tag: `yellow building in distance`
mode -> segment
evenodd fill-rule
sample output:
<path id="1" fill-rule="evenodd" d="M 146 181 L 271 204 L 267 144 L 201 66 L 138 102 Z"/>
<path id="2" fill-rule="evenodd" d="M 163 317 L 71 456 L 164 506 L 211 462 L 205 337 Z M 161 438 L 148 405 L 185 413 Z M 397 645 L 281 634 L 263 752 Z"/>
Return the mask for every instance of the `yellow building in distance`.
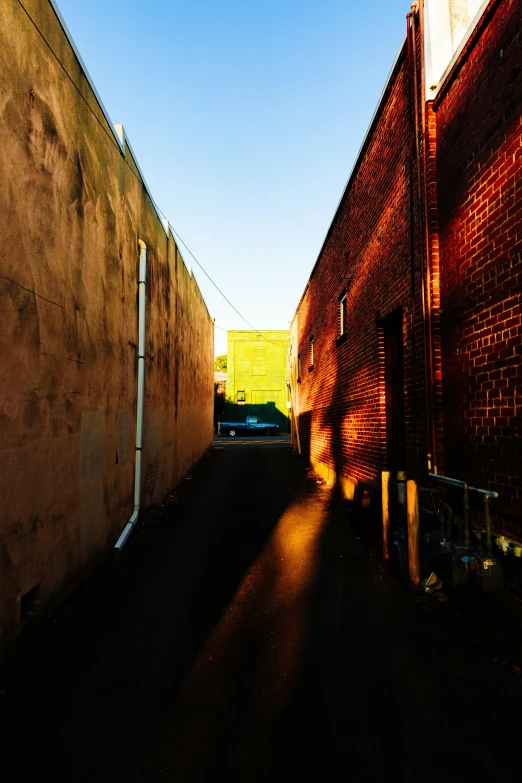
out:
<path id="1" fill-rule="evenodd" d="M 288 370 L 289 330 L 254 331 L 248 330 L 232 330 L 228 332 L 226 406 L 223 417 L 225 421 L 240 421 L 248 415 L 255 415 L 265 421 L 279 424 L 281 434 L 289 431 L 289 404 L 290 396 L 288 380 Z"/>

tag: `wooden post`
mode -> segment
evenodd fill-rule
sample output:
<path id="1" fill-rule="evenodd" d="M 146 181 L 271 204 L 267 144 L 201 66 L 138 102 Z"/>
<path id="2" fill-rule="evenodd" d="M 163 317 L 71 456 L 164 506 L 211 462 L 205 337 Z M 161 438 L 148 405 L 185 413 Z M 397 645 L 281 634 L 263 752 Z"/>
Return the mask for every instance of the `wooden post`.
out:
<path id="1" fill-rule="evenodd" d="M 414 480 L 407 480 L 407 519 L 408 541 L 408 560 L 410 585 L 415 588 L 418 588 L 420 581 L 420 564 L 419 541 L 419 512 L 417 486 Z"/>
<path id="2" fill-rule="evenodd" d="M 383 547 L 383 556 L 387 561 L 389 558 L 389 534 L 390 526 L 389 503 L 389 490 L 390 472 L 386 471 L 382 471 L 382 525 Z"/>

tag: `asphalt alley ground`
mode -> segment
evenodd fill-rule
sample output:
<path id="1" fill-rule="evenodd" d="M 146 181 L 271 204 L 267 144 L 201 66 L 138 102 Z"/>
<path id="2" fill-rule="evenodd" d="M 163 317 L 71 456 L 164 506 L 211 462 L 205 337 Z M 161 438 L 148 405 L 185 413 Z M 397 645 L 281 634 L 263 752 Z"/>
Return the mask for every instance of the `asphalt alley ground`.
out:
<path id="1" fill-rule="evenodd" d="M 0 778 L 5 781 L 47 778 L 55 781 L 204 782 L 285 782 L 312 777 L 327 781 L 520 781 L 519 748 L 522 688 L 515 660 L 519 628 L 504 637 L 489 605 L 468 612 L 451 600 L 443 604 L 431 596 L 414 596 L 387 573 L 363 521 L 353 518 L 348 504 L 321 483 L 282 437 L 254 440 L 216 439 L 213 449 L 176 492 L 150 515 L 118 560 L 108 562 L 86 588 L 65 607 L 2 678 L 0 709 Z"/>
<path id="2" fill-rule="evenodd" d="M 251 436 L 237 437 L 232 438 L 228 436 L 216 436 L 214 439 L 214 444 L 218 447 L 221 445 L 225 446 L 246 445 L 254 445 L 252 444 L 267 446 L 290 446 L 290 435 L 281 435 L 279 436 L 261 436 L 255 437 Z"/>

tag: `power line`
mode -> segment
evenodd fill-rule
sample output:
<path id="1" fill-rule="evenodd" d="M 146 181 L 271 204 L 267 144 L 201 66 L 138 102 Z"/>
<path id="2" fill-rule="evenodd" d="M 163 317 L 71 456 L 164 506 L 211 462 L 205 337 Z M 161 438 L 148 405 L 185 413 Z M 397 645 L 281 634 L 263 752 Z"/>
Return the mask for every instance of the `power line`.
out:
<path id="1" fill-rule="evenodd" d="M 61 68 L 99 124 L 102 129 L 116 149 L 121 153 L 121 149 L 104 125 L 79 88 L 72 77 L 67 70 L 45 36 L 20 0 L 17 1 L 30 21 L 38 33 Z M 129 165 L 127 161 L 125 161 L 132 172 L 138 178 L 135 173 Z"/>
<path id="2" fill-rule="evenodd" d="M 184 241 L 179 234 L 170 223 L 167 217 L 154 200 L 154 204 L 168 222 L 171 228 L 172 232 L 182 244 L 193 259 L 216 289 L 225 300 L 239 316 L 250 328 L 254 332 L 263 339 L 277 347 L 284 348 L 265 337 L 260 330 L 256 329 L 237 309 L 221 290 L 210 276 Z"/>
<path id="3" fill-rule="evenodd" d="M 175 229 L 170 221 L 164 212 L 159 206 L 150 193 L 148 193 L 150 200 L 160 214 L 165 218 L 173 233 L 186 249 L 189 254 L 211 283 L 223 298 L 242 320 L 261 338 L 279 348 L 283 348 L 283 346 L 277 344 L 267 338 L 246 319 L 232 303 L 211 277 Z M 122 150 L 108 131 L 69 73 L 45 36 L 20 0 L 17 0 L 20 6 L 50 51 L 57 62 L 108 138 L 122 156 Z M 133 170 L 123 153 L 123 159 L 128 168 L 137 179 L 142 182 L 141 177 Z"/>

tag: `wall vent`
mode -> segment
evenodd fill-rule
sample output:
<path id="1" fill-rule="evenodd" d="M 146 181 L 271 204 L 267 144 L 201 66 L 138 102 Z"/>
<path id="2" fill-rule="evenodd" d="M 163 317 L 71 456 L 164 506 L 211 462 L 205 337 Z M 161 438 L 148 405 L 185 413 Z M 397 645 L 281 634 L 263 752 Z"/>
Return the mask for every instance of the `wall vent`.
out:
<path id="1" fill-rule="evenodd" d="M 20 621 L 22 624 L 37 614 L 40 606 L 40 584 L 37 585 L 23 595 L 22 595 L 20 603 Z"/>

